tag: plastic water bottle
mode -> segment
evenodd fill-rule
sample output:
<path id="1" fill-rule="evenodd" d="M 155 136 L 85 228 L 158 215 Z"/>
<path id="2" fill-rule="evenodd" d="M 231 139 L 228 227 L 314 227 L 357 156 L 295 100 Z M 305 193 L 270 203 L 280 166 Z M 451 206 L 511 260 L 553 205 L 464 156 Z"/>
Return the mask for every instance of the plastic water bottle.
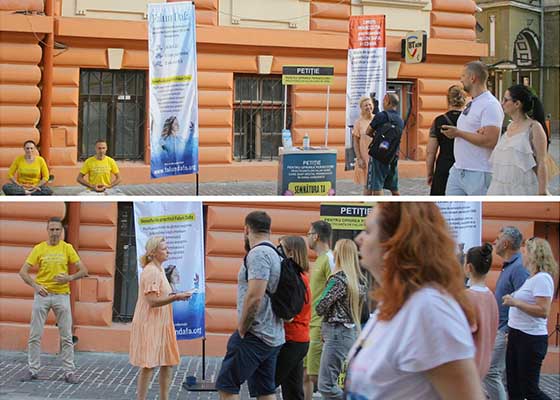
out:
<path id="1" fill-rule="evenodd" d="M 304 137 L 303 138 L 303 149 L 305 150 L 309 150 L 310 148 L 310 139 L 308 133 L 305 133 Z"/>
<path id="2" fill-rule="evenodd" d="M 282 132 L 282 145 L 284 148 L 285 149 L 291 149 L 293 145 L 292 143 L 292 139 L 290 130 L 288 129 L 283 129 Z"/>

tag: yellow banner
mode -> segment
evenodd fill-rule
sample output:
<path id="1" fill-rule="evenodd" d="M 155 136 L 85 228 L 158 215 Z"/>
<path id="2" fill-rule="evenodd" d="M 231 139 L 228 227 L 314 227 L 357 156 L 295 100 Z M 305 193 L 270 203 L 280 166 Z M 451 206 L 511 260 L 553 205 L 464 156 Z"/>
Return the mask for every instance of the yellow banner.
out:
<path id="1" fill-rule="evenodd" d="M 156 85 L 169 83 L 184 82 L 190 82 L 192 79 L 192 75 L 184 75 L 182 76 L 174 76 L 162 78 L 153 78 L 151 82 L 153 84 L 151 85 Z"/>
<path id="2" fill-rule="evenodd" d="M 297 85 L 295 84 L 304 85 L 331 85 L 334 80 L 334 76 L 330 75 L 282 75 L 282 84 L 287 85 Z"/>
<path id="3" fill-rule="evenodd" d="M 288 184 L 288 189 L 295 195 L 303 195 L 312 196 L 327 195 L 332 186 L 330 181 L 326 181 L 322 182 L 293 182 Z"/>
<path id="4" fill-rule="evenodd" d="M 190 222 L 195 221 L 196 217 L 194 213 L 189 214 L 167 215 L 162 216 L 142 217 L 139 220 L 140 225 L 148 225 L 166 223 Z"/>

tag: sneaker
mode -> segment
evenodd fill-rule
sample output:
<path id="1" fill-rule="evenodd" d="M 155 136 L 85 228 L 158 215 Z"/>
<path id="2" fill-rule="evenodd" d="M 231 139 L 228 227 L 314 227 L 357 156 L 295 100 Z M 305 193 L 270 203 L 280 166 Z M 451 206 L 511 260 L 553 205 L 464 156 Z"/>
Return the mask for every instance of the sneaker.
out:
<path id="1" fill-rule="evenodd" d="M 19 381 L 24 382 L 35 380 L 39 379 L 38 378 L 38 374 L 36 373 L 32 373 L 31 371 L 27 370 Z"/>
<path id="2" fill-rule="evenodd" d="M 77 384 L 78 382 L 77 378 L 75 377 L 74 373 L 70 372 L 68 373 L 66 373 L 64 379 L 66 383 L 73 384 Z"/>

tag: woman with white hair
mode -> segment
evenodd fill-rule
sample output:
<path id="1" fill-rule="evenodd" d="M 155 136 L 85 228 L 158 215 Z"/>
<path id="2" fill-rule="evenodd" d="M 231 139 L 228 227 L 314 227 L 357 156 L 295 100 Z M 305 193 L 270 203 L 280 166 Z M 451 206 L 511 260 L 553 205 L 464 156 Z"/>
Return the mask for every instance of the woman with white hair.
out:
<path id="1" fill-rule="evenodd" d="M 160 367 L 159 375 L 160 399 L 167 400 L 171 378 L 172 367 L 179 364 L 180 358 L 173 320 L 172 302 L 180 300 L 186 300 L 192 296 L 192 292 L 173 293 L 164 271 L 162 264 L 168 257 L 167 245 L 163 236 L 153 236 L 146 242 L 146 253 L 140 260 L 143 270 L 140 277 L 138 298 L 131 327 L 131 331 L 129 355 L 131 364 L 140 368 L 138 376 L 137 400 L 145 400 L 154 367 Z"/>
<path id="2" fill-rule="evenodd" d="M 547 353 L 548 341 L 547 320 L 554 291 L 554 279 L 558 271 L 558 266 L 548 242 L 541 238 L 529 238 L 525 243 L 523 250 L 523 260 L 531 275 L 519 289 L 510 295 L 503 296 L 503 304 L 510 306 L 508 323 L 509 329 L 506 359 L 507 387 L 510 400 L 535 399 L 551 400 L 548 396 L 539 389 L 540 372 L 543 360 Z"/>
<path id="3" fill-rule="evenodd" d="M 373 138 L 365 134 L 373 116 L 374 105 L 371 97 L 365 96 L 359 100 L 360 116 L 355 122 L 352 131 L 352 141 L 354 150 L 356 157 L 356 162 L 354 168 L 354 183 L 358 184 L 362 186 L 364 195 L 371 195 L 371 190 L 367 188 L 367 175 L 369 158 L 370 158 L 368 151 Z"/>

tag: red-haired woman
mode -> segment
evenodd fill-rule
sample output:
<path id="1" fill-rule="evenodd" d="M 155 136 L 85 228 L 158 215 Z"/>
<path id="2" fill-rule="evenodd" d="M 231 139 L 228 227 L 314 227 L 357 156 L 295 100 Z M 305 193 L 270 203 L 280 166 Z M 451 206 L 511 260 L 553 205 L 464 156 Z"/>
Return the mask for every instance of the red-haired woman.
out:
<path id="1" fill-rule="evenodd" d="M 455 245 L 442 215 L 434 203 L 394 203 L 380 203 L 366 220 L 366 229 L 356 239 L 361 251 L 362 263 L 372 274 L 380 286 L 375 292 L 375 297 L 379 302 L 376 312 L 370 319 L 350 352 L 345 387 L 348 399 L 372 400 L 377 399 L 401 399 L 430 400 L 434 399 L 477 400 L 484 399 L 479 376 L 474 362 L 475 350 L 470 327 L 474 320 L 472 308 L 468 300 L 455 250 Z"/>

